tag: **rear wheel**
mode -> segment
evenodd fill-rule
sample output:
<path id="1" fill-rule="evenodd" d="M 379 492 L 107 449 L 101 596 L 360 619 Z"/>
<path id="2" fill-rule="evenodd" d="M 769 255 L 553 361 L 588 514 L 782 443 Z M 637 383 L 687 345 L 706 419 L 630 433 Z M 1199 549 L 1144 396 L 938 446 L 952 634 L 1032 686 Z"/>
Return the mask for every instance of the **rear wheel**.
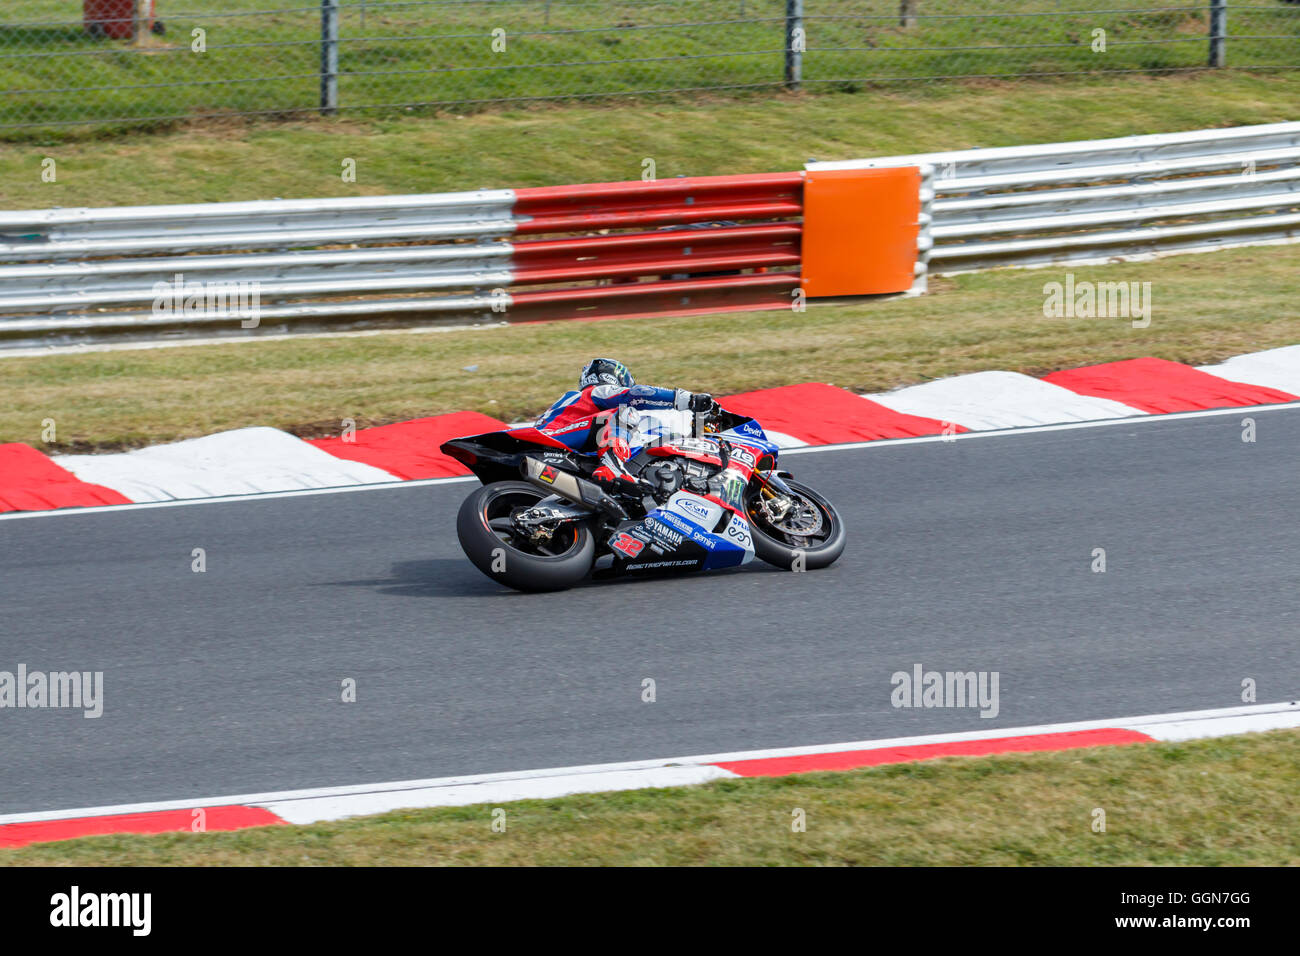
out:
<path id="1" fill-rule="evenodd" d="M 835 508 L 826 498 L 807 486 L 787 478 L 784 482 L 794 494 L 788 500 L 779 495 L 777 500 L 769 499 L 759 487 L 751 486 L 746 499 L 746 509 L 754 536 L 755 553 L 760 559 L 781 568 L 810 570 L 828 567 L 842 554 L 846 541 L 846 534 L 843 522 Z"/>
<path id="2" fill-rule="evenodd" d="M 590 573 L 594 558 L 594 537 L 587 525 L 575 524 L 561 525 L 549 537 L 524 535 L 515 528 L 510 516 L 519 509 L 532 507 L 548 495 L 527 482 L 509 481 L 485 485 L 469 496 L 462 505 L 457 518 L 457 532 L 462 548 L 473 564 L 487 576 L 517 590 L 528 591 L 558 590 L 570 587 Z"/>

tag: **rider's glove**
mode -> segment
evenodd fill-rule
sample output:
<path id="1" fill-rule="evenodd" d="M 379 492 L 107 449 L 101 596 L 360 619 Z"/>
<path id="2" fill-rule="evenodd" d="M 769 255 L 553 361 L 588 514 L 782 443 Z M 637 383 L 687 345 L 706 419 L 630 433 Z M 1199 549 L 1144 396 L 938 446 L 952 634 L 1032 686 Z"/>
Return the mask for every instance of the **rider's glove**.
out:
<path id="1" fill-rule="evenodd" d="M 695 393 L 691 395 L 688 406 L 690 411 L 695 412 L 710 412 L 718 407 L 709 393 Z"/>
<path id="2" fill-rule="evenodd" d="M 636 478 L 625 471 L 620 472 L 606 465 L 602 464 L 593 471 L 592 478 L 598 482 L 608 485 L 614 485 L 621 482 L 626 486 L 635 486 L 639 483 Z"/>

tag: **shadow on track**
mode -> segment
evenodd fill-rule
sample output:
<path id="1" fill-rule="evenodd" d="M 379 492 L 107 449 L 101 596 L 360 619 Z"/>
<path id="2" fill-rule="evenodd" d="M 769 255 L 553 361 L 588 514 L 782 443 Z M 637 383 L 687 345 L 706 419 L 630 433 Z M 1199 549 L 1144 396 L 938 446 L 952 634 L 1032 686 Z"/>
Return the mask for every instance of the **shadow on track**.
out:
<path id="1" fill-rule="evenodd" d="M 381 594 L 409 597 L 467 597 L 478 598 L 486 596 L 516 593 L 501 585 L 495 584 L 464 559 L 440 558 L 436 559 L 397 562 L 393 564 L 388 577 L 346 581 L 331 582 L 329 586 L 367 587 Z"/>
<path id="2" fill-rule="evenodd" d="M 370 588 L 380 594 L 408 597 L 440 598 L 453 597 L 478 598 L 493 596 L 502 597 L 526 597 L 530 595 L 494 583 L 465 559 L 449 558 L 394 562 L 388 577 L 330 582 L 327 586 L 361 587 Z M 667 573 L 606 579 L 602 580 L 587 578 L 577 583 L 573 589 L 604 588 L 665 581 L 709 578 L 714 580 L 736 574 L 770 571 L 780 573 L 778 569 L 755 562 L 756 566 L 701 573 Z"/>

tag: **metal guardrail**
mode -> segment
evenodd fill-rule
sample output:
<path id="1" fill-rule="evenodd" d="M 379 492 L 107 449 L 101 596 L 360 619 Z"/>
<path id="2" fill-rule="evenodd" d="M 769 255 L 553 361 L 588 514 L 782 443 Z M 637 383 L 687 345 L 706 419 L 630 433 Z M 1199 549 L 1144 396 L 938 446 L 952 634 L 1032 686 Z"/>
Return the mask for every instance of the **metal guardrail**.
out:
<path id="1" fill-rule="evenodd" d="M 545 318 L 636 314 L 788 304 L 799 262 L 800 226 L 788 220 L 802 213 L 802 173 L 774 174 L 387 197 L 0 212 L 0 351 L 186 339 Z"/>
<path id="2" fill-rule="evenodd" d="M 1267 125 L 1043 145 L 944 152 L 808 165 L 810 169 L 845 169 L 916 165 L 931 169 L 932 193 L 927 198 L 931 245 L 926 259 L 930 272 L 949 274 L 999 267 L 1095 262 L 1250 245 L 1300 241 L 1300 121 Z"/>
<path id="3" fill-rule="evenodd" d="M 802 267 L 802 172 L 389 197 L 0 212 L 0 351 L 371 328 L 789 307 Z M 914 292 L 924 291 L 926 276 L 999 267 L 1110 261 L 1236 246 L 1300 241 L 1300 122 L 1264 126 L 810 164 L 810 170 L 919 166 L 922 204 Z M 255 327 L 249 327 L 246 302 L 231 303 L 219 292 L 254 282 L 259 299 Z"/>

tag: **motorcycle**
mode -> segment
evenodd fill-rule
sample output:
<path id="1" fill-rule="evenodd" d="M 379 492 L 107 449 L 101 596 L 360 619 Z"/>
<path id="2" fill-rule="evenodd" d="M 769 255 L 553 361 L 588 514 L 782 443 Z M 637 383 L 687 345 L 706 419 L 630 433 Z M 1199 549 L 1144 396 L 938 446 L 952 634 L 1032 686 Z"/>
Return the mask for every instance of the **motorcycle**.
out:
<path id="1" fill-rule="evenodd" d="M 466 465 L 483 484 L 460 506 L 456 532 L 466 556 L 486 576 L 523 592 L 568 589 L 591 574 L 596 579 L 738 567 L 756 558 L 781 568 L 804 571 L 832 565 L 846 547 L 844 523 L 831 501 L 778 468 L 779 449 L 754 419 L 714 406 L 710 412 L 641 411 L 627 468 L 637 481 L 603 485 L 590 478 L 599 460 L 529 426 L 452 439 L 443 444 L 440 451 Z"/>

